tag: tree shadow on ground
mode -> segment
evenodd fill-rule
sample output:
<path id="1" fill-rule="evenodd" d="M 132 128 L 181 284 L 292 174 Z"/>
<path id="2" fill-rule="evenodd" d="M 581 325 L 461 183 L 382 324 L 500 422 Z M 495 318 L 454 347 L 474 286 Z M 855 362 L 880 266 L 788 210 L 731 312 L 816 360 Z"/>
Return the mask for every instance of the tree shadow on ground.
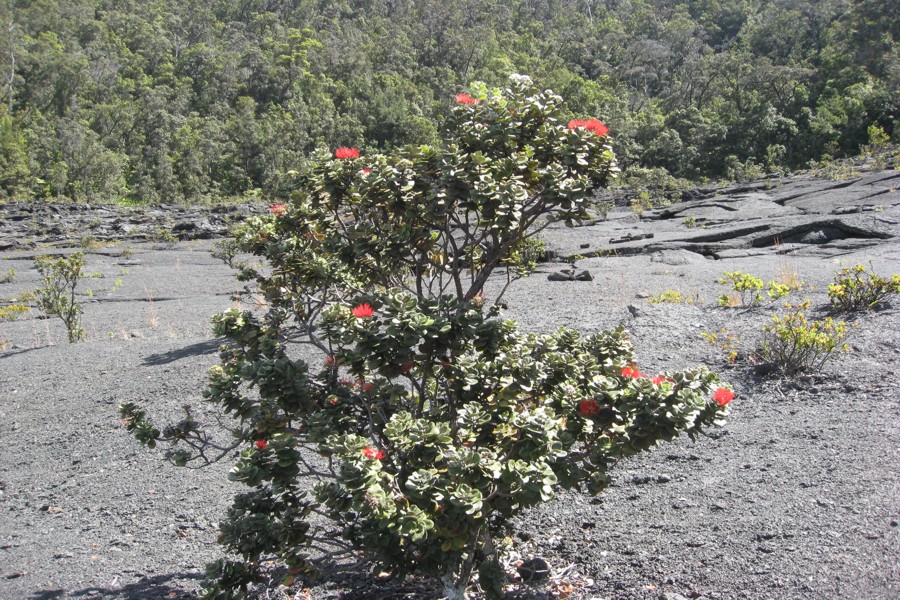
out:
<path id="1" fill-rule="evenodd" d="M 423 576 L 410 575 L 402 579 L 383 575 L 377 575 L 378 571 L 373 572 L 371 563 L 362 562 L 361 564 L 342 568 L 332 573 L 324 572 L 316 579 L 306 583 L 310 584 L 311 597 L 321 600 L 431 600 L 444 597 L 441 583 L 436 579 Z M 557 596 L 550 593 L 551 586 L 547 580 L 531 584 L 523 583 L 509 587 L 504 595 L 504 600 L 549 600 Z M 296 597 L 301 598 L 306 587 L 302 582 L 297 588 L 291 590 Z"/>
<path id="2" fill-rule="evenodd" d="M 105 587 L 93 586 L 78 590 L 43 590 L 35 592 L 29 596 L 27 600 L 60 600 L 66 598 L 74 598 L 134 600 L 193 600 L 197 599 L 197 594 L 184 589 L 184 581 L 189 580 L 199 581 L 203 578 L 203 574 L 193 573 L 176 573 L 145 578 L 127 585 Z"/>
<path id="3" fill-rule="evenodd" d="M 182 348 L 166 352 L 148 355 L 142 363 L 147 366 L 157 366 L 174 362 L 186 358 L 203 355 L 212 354 L 218 351 L 219 346 L 223 343 L 224 338 L 217 338 L 192 344 Z"/>

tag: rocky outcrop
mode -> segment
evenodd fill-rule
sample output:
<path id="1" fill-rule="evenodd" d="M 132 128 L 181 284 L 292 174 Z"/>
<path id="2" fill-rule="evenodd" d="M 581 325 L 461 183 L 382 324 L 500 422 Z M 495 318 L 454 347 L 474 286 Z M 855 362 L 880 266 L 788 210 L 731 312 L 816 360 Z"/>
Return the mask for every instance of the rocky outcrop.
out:
<path id="1" fill-rule="evenodd" d="M 778 252 L 834 256 L 875 245 L 900 234 L 900 172 L 893 170 L 868 173 L 848 181 L 831 181 L 803 175 L 778 180 L 770 179 L 738 188 L 704 189 L 686 195 L 693 199 L 636 214 L 624 206 L 610 212 L 607 219 L 566 231 L 560 226 L 554 225 L 552 255 L 563 261 L 596 256 L 685 251 L 715 259 Z"/>
<path id="2" fill-rule="evenodd" d="M 141 241 L 166 241 L 215 238 L 225 236 L 232 225 L 252 215 L 265 212 L 265 205 L 236 204 L 207 207 L 154 205 L 143 207 L 126 207 L 114 205 L 94 205 L 59 203 L 31 202 L 0 204 L 0 250 L 25 249 L 40 246 L 76 246 L 86 240 L 104 243 L 128 240 Z"/>

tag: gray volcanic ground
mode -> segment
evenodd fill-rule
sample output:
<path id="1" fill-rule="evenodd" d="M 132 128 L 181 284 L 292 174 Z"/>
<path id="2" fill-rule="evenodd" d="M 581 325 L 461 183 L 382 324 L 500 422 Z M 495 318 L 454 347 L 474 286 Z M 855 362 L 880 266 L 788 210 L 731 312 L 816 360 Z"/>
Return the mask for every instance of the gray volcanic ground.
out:
<path id="1" fill-rule="evenodd" d="M 749 353 L 780 302 L 753 308 L 717 308 L 722 272 L 740 270 L 768 280 L 791 275 L 805 283 L 791 298 L 812 300 L 811 318 L 828 316 L 827 286 L 840 265 L 869 264 L 882 276 L 900 272 L 900 172 L 884 171 L 841 182 L 802 177 L 697 193 L 691 201 L 638 215 L 621 206 L 607 220 L 574 229 L 550 228 L 543 235 L 554 259 L 509 291 L 507 315 L 527 330 L 547 332 L 566 325 L 589 333 L 625 323 L 643 371 L 652 373 L 704 363 L 721 372 L 737 391 L 727 426 L 694 443 L 683 439 L 617 465 L 613 486 L 597 498 L 570 492 L 521 516 L 508 562 L 544 557 L 551 567 L 551 578 L 527 584 L 511 582 L 509 598 L 635 599 L 730 598 L 900 598 L 900 341 L 897 296 L 882 310 L 840 317 L 852 322 L 849 353 L 834 356 L 820 373 L 784 381 L 762 376 L 746 361 L 731 362 L 700 333 L 732 334 L 735 348 Z M 170 247 L 151 241 L 130 241 L 112 224 L 123 215 L 108 209 L 90 224 L 97 239 L 118 239 L 116 244 L 90 252 L 79 293 L 88 341 L 69 346 L 62 323 L 32 314 L 0 325 L 0 599 L 102 598 L 194 598 L 205 563 L 219 557 L 216 526 L 240 487 L 226 481 L 229 461 L 201 470 L 176 469 L 138 446 L 117 421 L 116 406 L 123 401 L 142 402 L 161 423 L 174 419 L 185 403 L 204 421 L 215 415 L 201 400 L 206 370 L 218 361 L 209 317 L 232 305 L 231 294 L 240 288 L 230 269 L 209 254 L 210 241 L 187 240 Z M 67 227 L 67 216 L 0 205 L 0 276 L 14 269 L 13 282 L 0 284 L 0 306 L 40 283 L 31 263 L 36 254 L 69 252 L 78 239 L 78 226 Z M 309 598 L 433 598 L 437 592 L 424 581 L 397 584 L 358 570 L 309 583 Z M 547 276 L 567 268 L 574 259 L 576 272 L 589 270 L 592 281 L 550 281 Z M 649 304 L 648 297 L 677 290 L 692 303 Z M 204 227 L 179 229 L 185 238 Z"/>

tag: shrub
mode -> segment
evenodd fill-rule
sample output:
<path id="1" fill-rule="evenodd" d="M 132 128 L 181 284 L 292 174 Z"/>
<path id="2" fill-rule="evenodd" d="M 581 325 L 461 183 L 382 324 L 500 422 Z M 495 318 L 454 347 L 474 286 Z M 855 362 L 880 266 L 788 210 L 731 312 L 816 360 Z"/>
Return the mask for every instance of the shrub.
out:
<path id="1" fill-rule="evenodd" d="M 640 215 L 647 210 L 652 210 L 654 207 L 654 202 L 650 192 L 642 191 L 638 193 L 637 197 L 630 202 L 630 208 L 635 214 Z"/>
<path id="2" fill-rule="evenodd" d="M 171 229 L 162 225 L 158 225 L 149 234 L 149 239 L 158 244 L 160 248 L 166 249 L 171 248 L 178 242 L 178 239 Z"/>
<path id="3" fill-rule="evenodd" d="M 232 238 L 223 238 L 225 239 L 215 241 L 211 250 L 212 257 L 219 259 L 229 267 L 236 268 L 235 259 L 240 252 L 240 248 L 236 239 Z"/>
<path id="4" fill-rule="evenodd" d="M 5 306 L 0 306 L 0 321 L 10 321 L 15 320 L 26 313 L 30 312 L 30 308 L 22 304 L 10 304 Z"/>
<path id="5" fill-rule="evenodd" d="M 701 332 L 700 336 L 708 342 L 712 346 L 724 352 L 726 357 L 729 362 L 736 362 L 742 355 L 739 339 L 734 333 L 728 331 L 727 328 L 723 328 L 718 332 Z"/>
<path id="6" fill-rule="evenodd" d="M 88 252 L 99 249 L 104 247 L 105 243 L 94 236 L 89 234 L 86 234 L 81 237 L 79 241 L 79 246 L 84 252 Z"/>
<path id="7" fill-rule="evenodd" d="M 614 207 L 613 201 L 609 200 L 597 200 L 593 206 L 599 220 L 607 220 L 609 214 Z"/>
<path id="8" fill-rule="evenodd" d="M 873 270 L 869 271 L 862 265 L 843 268 L 835 274 L 834 283 L 828 286 L 828 296 L 834 309 L 843 312 L 872 309 L 878 306 L 890 295 L 900 293 L 900 275 L 894 274 L 891 279 L 886 279 L 879 276 Z"/>
<path id="9" fill-rule="evenodd" d="M 36 297 L 39 308 L 48 316 L 56 316 L 62 319 L 67 329 L 69 342 L 74 343 L 84 338 L 85 332 L 80 325 L 80 316 L 82 308 L 75 298 L 75 289 L 81 276 L 84 265 L 84 256 L 82 252 L 76 252 L 69 256 L 55 259 L 49 256 L 40 256 L 35 259 L 35 267 L 43 277 L 43 285 L 36 292 Z"/>
<path id="10" fill-rule="evenodd" d="M 504 579 L 495 542 L 518 512 L 551 498 L 560 487 L 599 492 L 610 483 L 609 469 L 620 459 L 685 433 L 691 437 L 719 422 L 733 393 L 717 386 L 718 377 L 702 368 L 647 378 L 632 366 L 632 349 L 621 329 L 586 337 L 566 328 L 550 334 L 522 333 L 513 322 L 499 318 L 499 303 L 508 285 L 533 268 L 534 238 L 551 220 L 573 224 L 588 217 L 591 188 L 606 185 L 617 169 L 604 126 L 595 120 L 565 122 L 560 98 L 516 75 L 506 91 L 476 87 L 472 96 L 461 94 L 441 146 L 408 148 L 390 156 L 366 156 L 346 147 L 332 160 L 323 155 L 299 178 L 300 188 L 286 210 L 251 219 L 238 233 L 241 248 L 266 260 L 269 268 L 254 275 L 269 309 L 263 316 L 234 308 L 214 318 L 215 333 L 228 338 L 204 396 L 236 419 L 234 446 L 216 445 L 192 416 L 160 432 L 137 405 L 120 406 L 126 425 L 145 445 L 173 442 L 166 455 L 176 464 L 200 463 L 242 449 L 230 476 L 251 489 L 237 496 L 221 529 L 221 543 L 240 558 L 211 564 L 206 597 L 236 598 L 266 575 L 262 566 L 279 561 L 289 581 L 319 564 L 307 551 L 363 549 L 386 568 L 402 575 L 412 571 L 441 577 L 448 597 L 461 598 L 473 572 L 488 597 L 500 597 Z M 336 523 L 335 531 L 315 535 L 306 517 L 322 510 Z M 491 273 L 505 276 L 489 304 L 484 287 Z M 322 356 L 318 364 L 296 359 L 299 344 Z M 327 458 L 323 467 L 306 459 L 312 450 Z"/>
<path id="11" fill-rule="evenodd" d="M 786 305 L 787 311 L 784 315 L 774 315 L 771 322 L 764 327 L 758 351 L 758 357 L 778 371 L 785 374 L 818 371 L 835 351 L 848 351 L 848 346 L 842 342 L 847 333 L 847 324 L 829 317 L 822 320 L 808 320 L 803 311 L 809 308 L 809 301 L 796 305 Z"/>
<path id="12" fill-rule="evenodd" d="M 742 273 L 740 270 L 734 272 L 724 272 L 725 277 L 720 279 L 719 283 L 725 285 L 730 285 L 732 290 L 739 295 L 740 305 L 745 306 L 753 306 L 758 305 L 763 298 L 759 292 L 763 287 L 763 281 L 751 275 Z M 718 301 L 719 306 L 732 306 L 734 303 L 732 297 L 727 294 L 723 294 Z"/>
<path id="13" fill-rule="evenodd" d="M 667 290 L 657 295 L 648 299 L 648 304 L 667 303 L 679 304 L 681 303 L 694 304 L 699 301 L 696 293 L 692 296 L 687 296 L 676 290 Z"/>
<path id="14" fill-rule="evenodd" d="M 720 284 L 731 286 L 732 293 L 721 295 L 718 300 L 718 306 L 756 306 L 761 303 L 763 298 L 761 291 L 764 287 L 763 280 L 739 271 L 724 273 L 725 277 L 719 280 Z M 797 287 L 792 284 L 771 280 L 765 285 L 767 294 L 773 301 L 784 297 Z"/>
<path id="15" fill-rule="evenodd" d="M 15 269 L 9 269 L 4 275 L 0 276 L 0 283 L 13 283 L 15 276 Z"/>

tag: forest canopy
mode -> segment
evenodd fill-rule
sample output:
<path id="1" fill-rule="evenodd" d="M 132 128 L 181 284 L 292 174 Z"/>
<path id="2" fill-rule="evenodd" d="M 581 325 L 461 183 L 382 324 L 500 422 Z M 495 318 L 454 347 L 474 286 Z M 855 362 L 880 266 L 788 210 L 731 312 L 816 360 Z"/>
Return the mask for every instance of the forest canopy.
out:
<path id="1" fill-rule="evenodd" d="M 900 63 L 896 41 L 900 24 L 890 0 L 556 0 L 239 0 L 5 0 L 0 10 L 0 199 L 67 199 L 85 202 L 192 202 L 236 198 L 285 198 L 291 187 L 289 171 L 300 168 L 315 149 L 351 146 L 370 152 L 433 142 L 457 95 L 476 81 L 500 86 L 511 73 L 523 73 L 565 97 L 576 118 L 597 117 L 609 126 L 619 160 L 626 171 L 691 179 L 738 178 L 746 171 L 801 167 L 824 156 L 852 156 L 873 137 L 898 139 Z"/>

